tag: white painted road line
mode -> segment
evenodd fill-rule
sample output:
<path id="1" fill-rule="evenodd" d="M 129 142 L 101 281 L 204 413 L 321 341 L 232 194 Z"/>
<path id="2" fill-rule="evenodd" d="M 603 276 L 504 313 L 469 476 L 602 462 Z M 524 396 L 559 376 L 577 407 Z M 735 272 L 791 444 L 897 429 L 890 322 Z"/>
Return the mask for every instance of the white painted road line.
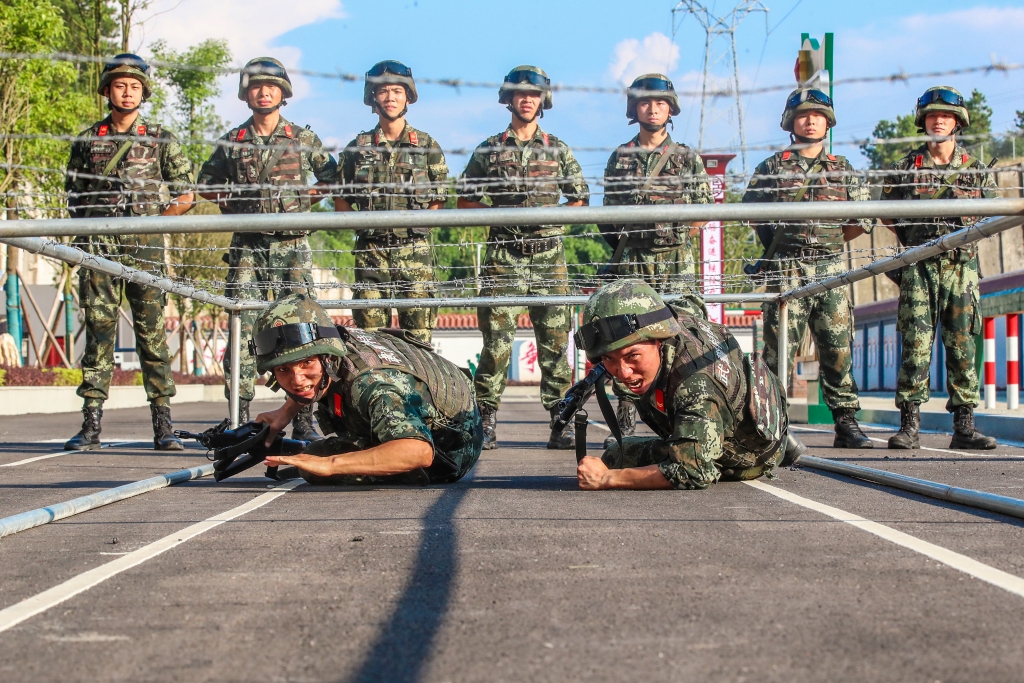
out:
<path id="1" fill-rule="evenodd" d="M 174 533 L 141 548 L 77 576 L 61 584 L 0 611 L 0 632 L 4 632 L 22 622 L 51 608 L 91 588 L 120 573 L 132 568 L 224 523 L 240 517 L 269 503 L 305 482 L 299 478 L 282 484 L 272 491 L 259 496 L 244 504 Z"/>
<path id="2" fill-rule="evenodd" d="M 920 450 L 953 454 L 964 457 L 971 457 L 976 458 L 980 457 L 991 458 L 994 454 L 988 451 L 967 452 L 921 446 Z M 798 432 L 833 433 L 832 430 L 817 429 L 801 426 L 794 426 L 793 429 Z M 998 454 L 999 458 L 1024 459 L 1024 455 Z M 868 438 L 874 442 L 887 444 L 888 440 L 869 436 Z M 903 452 L 899 449 L 893 449 L 898 453 Z M 1001 442 L 1000 445 L 1008 445 Z"/>
<path id="3" fill-rule="evenodd" d="M 919 553 L 980 580 L 984 581 L 1024 598 L 1024 579 L 995 568 L 963 555 L 846 511 L 811 500 L 757 480 L 744 481 L 744 483 L 764 492 L 861 529 L 900 546 Z"/>
<path id="4" fill-rule="evenodd" d="M 0 464 L 0 467 L 12 467 L 52 458 L 58 457 L 70 454 L 83 453 L 88 453 L 94 451 L 73 451 L 63 450 L 57 452 L 33 457 L 5 464 Z M 121 442 L 102 443 L 102 448 L 112 448 L 137 443 L 149 443 L 141 441 L 125 441 Z"/>

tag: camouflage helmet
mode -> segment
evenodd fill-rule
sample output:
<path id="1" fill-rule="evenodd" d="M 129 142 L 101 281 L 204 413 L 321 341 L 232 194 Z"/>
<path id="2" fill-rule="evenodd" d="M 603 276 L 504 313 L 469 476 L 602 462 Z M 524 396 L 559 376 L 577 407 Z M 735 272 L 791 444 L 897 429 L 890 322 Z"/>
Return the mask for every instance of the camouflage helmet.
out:
<path id="1" fill-rule="evenodd" d="M 552 106 L 552 92 L 550 80 L 545 71 L 536 66 L 528 65 L 520 65 L 511 70 L 505 77 L 503 82 L 499 88 L 499 103 L 509 105 L 511 104 L 513 93 L 517 91 L 532 92 L 542 92 L 543 96 L 542 110 L 550 110 Z"/>
<path id="2" fill-rule="evenodd" d="M 928 89 L 917 101 L 915 113 L 915 123 L 919 130 L 925 131 L 925 120 L 928 113 L 942 111 L 952 113 L 957 119 L 962 130 L 970 126 L 970 116 L 963 97 L 959 91 L 949 86 L 937 86 Z"/>
<path id="3" fill-rule="evenodd" d="M 249 349 L 257 362 L 257 371 L 261 374 L 281 365 L 314 356 L 327 355 L 343 358 L 347 351 L 341 335 L 330 316 L 315 300 L 306 294 L 299 293 L 287 296 L 275 302 L 258 316 L 253 326 L 253 337 L 249 343 Z"/>
<path id="4" fill-rule="evenodd" d="M 142 82 L 144 99 L 151 97 L 151 85 L 148 73 L 149 66 L 142 58 L 137 55 L 129 53 L 123 53 L 115 56 L 105 64 L 101 73 L 97 93 L 104 96 L 104 90 L 116 79 L 126 77 L 134 78 Z"/>
<path id="5" fill-rule="evenodd" d="M 651 286 L 639 280 L 621 279 L 603 286 L 589 298 L 583 309 L 583 324 L 575 333 L 576 347 L 584 350 L 590 360 L 595 361 L 605 354 L 645 341 L 671 338 L 681 333 L 682 329 L 673 312 Z"/>
<path id="6" fill-rule="evenodd" d="M 627 96 L 626 115 L 631 123 L 637 120 L 636 108 L 640 100 L 647 99 L 661 99 L 670 103 L 670 116 L 676 116 L 680 114 L 681 110 L 676 92 L 670 79 L 661 73 L 649 73 L 640 76 L 635 79 L 626 91 Z"/>
<path id="7" fill-rule="evenodd" d="M 287 99 L 293 96 L 292 85 L 286 69 L 279 60 L 269 57 L 259 57 L 249 61 L 243 68 L 240 74 L 238 94 L 238 99 L 242 101 L 248 101 L 248 88 L 257 83 L 266 82 L 278 86 L 282 92 L 282 99 Z"/>
<path id="8" fill-rule="evenodd" d="M 833 128 L 837 124 L 832 98 L 820 90 L 803 88 L 795 90 L 788 96 L 780 125 L 785 132 L 793 133 L 793 123 L 797 114 L 808 111 L 818 111 L 824 114 L 828 123 L 828 128 Z"/>
<path id="9" fill-rule="evenodd" d="M 364 87 L 364 104 L 372 108 L 376 106 L 374 91 L 378 85 L 393 84 L 404 85 L 407 95 L 407 104 L 412 104 L 417 101 L 418 95 L 411 68 L 396 60 L 384 60 L 376 64 L 365 74 Z"/>

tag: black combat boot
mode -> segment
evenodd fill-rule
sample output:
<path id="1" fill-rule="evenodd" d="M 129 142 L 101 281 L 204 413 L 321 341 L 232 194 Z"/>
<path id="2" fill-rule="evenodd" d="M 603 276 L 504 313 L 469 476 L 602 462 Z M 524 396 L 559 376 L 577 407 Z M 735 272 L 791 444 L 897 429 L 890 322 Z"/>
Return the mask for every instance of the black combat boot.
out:
<path id="1" fill-rule="evenodd" d="M 573 421 L 569 421 L 564 428 L 560 431 L 552 429 L 546 447 L 547 449 L 558 450 L 571 450 L 575 448 L 575 427 Z M 550 409 L 551 420 L 555 420 L 559 415 L 559 410 L 557 406 L 555 406 Z"/>
<path id="2" fill-rule="evenodd" d="M 324 439 L 315 429 L 313 422 L 312 404 L 301 408 L 292 421 L 292 439 L 302 441 L 312 442 Z"/>
<path id="3" fill-rule="evenodd" d="M 487 450 L 494 449 L 498 447 L 496 435 L 497 415 L 497 408 L 481 404 L 479 406 L 482 422 L 484 439 L 482 449 Z"/>
<path id="4" fill-rule="evenodd" d="M 616 411 L 616 417 L 621 433 L 622 437 L 633 436 L 636 430 L 636 422 L 637 414 L 635 406 L 632 402 L 619 398 Z M 616 442 L 614 435 L 609 435 L 604 441 L 604 448 L 606 449 Z"/>
<path id="5" fill-rule="evenodd" d="M 900 430 L 888 440 L 888 449 L 920 449 L 919 434 L 921 421 L 920 414 L 920 403 L 904 403 L 899 406 L 901 418 Z"/>
<path id="6" fill-rule="evenodd" d="M 173 434 L 173 428 L 169 406 L 150 404 L 154 438 L 154 449 L 161 451 L 175 451 L 184 450 L 184 443 Z"/>
<path id="7" fill-rule="evenodd" d="M 873 448 L 873 443 L 862 431 L 855 417 L 855 408 L 837 408 L 832 410 L 835 427 L 835 436 L 833 448 L 869 449 Z"/>
<path id="8" fill-rule="evenodd" d="M 101 421 L 103 412 L 101 407 L 82 407 L 83 418 L 82 430 L 64 444 L 64 450 L 74 451 L 85 450 L 96 450 L 102 448 L 99 436 L 101 432 Z"/>
<path id="9" fill-rule="evenodd" d="M 791 431 L 787 431 L 785 446 L 785 452 L 782 460 L 779 466 L 786 467 L 790 467 L 796 465 L 800 459 L 806 452 L 807 448 Z"/>
<path id="10" fill-rule="evenodd" d="M 965 405 L 954 408 L 954 418 L 953 416 L 954 431 L 951 442 L 949 447 L 972 450 L 987 450 L 996 448 L 997 442 L 995 438 L 984 435 L 975 428 L 973 406 Z"/>
<path id="11" fill-rule="evenodd" d="M 242 425 L 246 424 L 250 421 L 249 410 L 250 401 L 243 399 L 239 399 L 238 425 Z"/>

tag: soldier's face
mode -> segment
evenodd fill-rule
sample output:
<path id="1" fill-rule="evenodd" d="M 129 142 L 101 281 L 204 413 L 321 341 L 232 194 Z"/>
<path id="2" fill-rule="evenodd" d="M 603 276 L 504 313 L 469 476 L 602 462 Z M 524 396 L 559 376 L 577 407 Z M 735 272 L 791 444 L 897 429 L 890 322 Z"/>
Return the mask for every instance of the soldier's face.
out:
<path id="1" fill-rule="evenodd" d="M 817 139 L 821 138 L 827 134 L 828 119 L 822 113 L 814 111 L 797 114 L 794 118 L 793 123 L 793 131 L 795 135 L 806 138 Z"/>
<path id="2" fill-rule="evenodd" d="M 110 100 L 114 105 L 123 109 L 133 109 L 141 104 L 143 97 L 143 86 L 141 82 L 134 78 L 119 78 L 112 81 L 107 89 L 107 93 Z"/>
<path id="3" fill-rule="evenodd" d="M 265 82 L 253 84 L 247 90 L 248 104 L 253 107 L 262 108 L 270 108 L 278 106 L 282 100 L 282 92 L 279 86 Z"/>
<path id="4" fill-rule="evenodd" d="M 953 134 L 957 125 L 957 120 L 955 116 L 947 112 L 931 112 L 926 115 L 925 122 L 925 127 L 926 131 L 929 135 L 940 136 L 948 136 Z"/>
<path id="5" fill-rule="evenodd" d="M 518 91 L 513 94 L 511 101 L 512 106 L 523 120 L 530 121 L 537 115 L 541 107 L 542 93 L 538 92 L 526 92 Z"/>
<path id="6" fill-rule="evenodd" d="M 405 87 L 400 85 L 382 85 L 375 89 L 374 95 L 378 108 L 382 110 L 392 118 L 396 117 L 407 106 L 407 95 Z"/>
<path id="7" fill-rule="evenodd" d="M 670 105 L 668 101 L 661 99 L 643 99 L 638 102 L 636 109 L 637 117 L 640 122 L 658 126 L 662 126 L 666 124 L 670 115 Z"/>
<path id="8" fill-rule="evenodd" d="M 645 341 L 610 353 L 601 357 L 608 372 L 635 394 L 640 395 L 647 393 L 657 378 L 661 366 L 660 341 Z"/>
<path id="9" fill-rule="evenodd" d="M 304 398 L 312 399 L 316 396 L 317 390 L 323 377 L 323 368 L 318 355 L 276 367 L 273 371 L 278 384 L 288 392 Z"/>

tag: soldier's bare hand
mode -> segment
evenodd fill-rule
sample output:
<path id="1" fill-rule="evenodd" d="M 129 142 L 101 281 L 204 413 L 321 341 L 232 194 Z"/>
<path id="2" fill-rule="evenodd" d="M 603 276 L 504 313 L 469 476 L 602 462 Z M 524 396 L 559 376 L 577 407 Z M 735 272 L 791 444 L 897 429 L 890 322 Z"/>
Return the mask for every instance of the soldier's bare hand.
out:
<path id="1" fill-rule="evenodd" d="M 297 467 L 302 470 L 318 476 L 329 476 L 333 475 L 331 458 L 316 456 L 307 454 L 289 455 L 273 455 L 265 457 L 265 465 L 269 467 L 292 465 Z"/>
<path id="2" fill-rule="evenodd" d="M 270 428 L 265 444 L 268 448 L 271 446 L 278 433 L 286 428 L 294 416 L 286 404 L 277 410 L 258 414 L 254 421 L 258 423 L 269 424 Z"/>
<path id="3" fill-rule="evenodd" d="M 610 470 L 599 457 L 587 456 L 582 459 L 577 468 L 577 476 L 580 489 L 585 490 L 600 490 L 608 487 L 606 484 Z"/>

